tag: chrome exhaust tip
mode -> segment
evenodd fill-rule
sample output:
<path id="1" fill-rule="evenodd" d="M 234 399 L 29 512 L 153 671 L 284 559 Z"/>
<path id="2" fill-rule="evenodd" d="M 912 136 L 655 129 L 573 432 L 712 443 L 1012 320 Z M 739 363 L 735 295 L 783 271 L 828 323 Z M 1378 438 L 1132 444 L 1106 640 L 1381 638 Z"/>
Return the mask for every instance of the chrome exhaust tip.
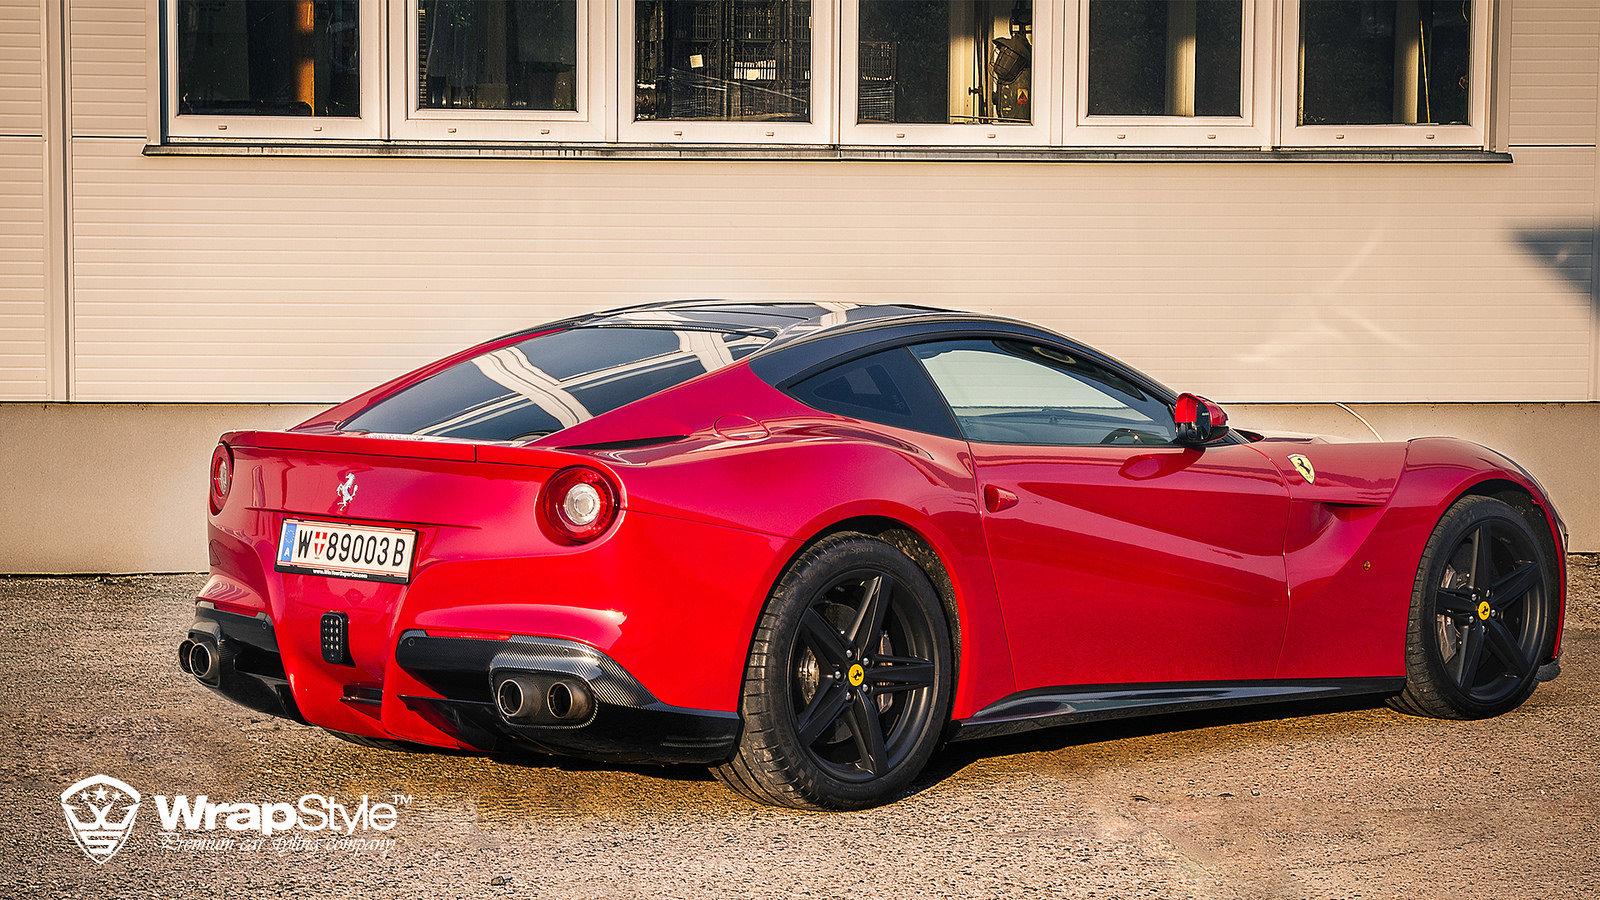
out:
<path id="1" fill-rule="evenodd" d="M 188 669 L 198 680 L 211 684 L 218 684 L 220 671 L 220 654 L 215 646 L 208 641 L 193 641 L 188 653 Z"/>
<path id="2" fill-rule="evenodd" d="M 578 681 L 558 680 L 552 683 L 546 694 L 546 707 L 550 715 L 557 720 L 565 722 L 580 721 L 588 718 L 593 710 L 593 698 L 587 686 Z"/>
<path id="3" fill-rule="evenodd" d="M 529 679 L 519 676 L 510 676 L 500 682 L 495 692 L 495 703 L 501 715 L 510 720 L 525 719 L 539 711 L 537 700 L 541 693 L 538 686 Z"/>
<path id="4" fill-rule="evenodd" d="M 185 639 L 180 645 L 178 649 L 178 663 L 182 671 L 186 673 L 192 673 L 189 657 L 194 645 L 192 640 Z"/>

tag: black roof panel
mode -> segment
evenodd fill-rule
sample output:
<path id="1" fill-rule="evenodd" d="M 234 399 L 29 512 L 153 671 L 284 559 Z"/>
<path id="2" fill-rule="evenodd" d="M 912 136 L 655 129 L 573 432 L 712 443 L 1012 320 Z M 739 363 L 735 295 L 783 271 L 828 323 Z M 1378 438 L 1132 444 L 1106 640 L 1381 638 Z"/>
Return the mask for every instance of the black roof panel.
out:
<path id="1" fill-rule="evenodd" d="M 666 301 L 593 313 L 571 321 L 572 325 L 593 327 L 658 325 L 667 327 L 686 326 L 729 331 L 761 333 L 775 341 L 784 341 L 820 331 L 866 321 L 952 313 L 934 308 L 901 304 L 862 304 L 838 301 L 746 301 L 705 299 Z"/>

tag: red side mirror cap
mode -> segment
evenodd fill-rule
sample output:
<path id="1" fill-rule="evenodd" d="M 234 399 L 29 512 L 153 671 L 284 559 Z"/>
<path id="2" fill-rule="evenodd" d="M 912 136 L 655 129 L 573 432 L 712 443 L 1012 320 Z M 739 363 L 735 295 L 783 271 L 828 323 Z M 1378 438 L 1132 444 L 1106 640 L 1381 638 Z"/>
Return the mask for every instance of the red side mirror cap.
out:
<path id="1" fill-rule="evenodd" d="M 1226 413 L 1219 405 L 1203 397 L 1185 392 L 1178 397 L 1174 410 L 1174 421 L 1176 428 L 1176 441 L 1181 444 L 1204 444 L 1218 440 L 1229 432 Z"/>

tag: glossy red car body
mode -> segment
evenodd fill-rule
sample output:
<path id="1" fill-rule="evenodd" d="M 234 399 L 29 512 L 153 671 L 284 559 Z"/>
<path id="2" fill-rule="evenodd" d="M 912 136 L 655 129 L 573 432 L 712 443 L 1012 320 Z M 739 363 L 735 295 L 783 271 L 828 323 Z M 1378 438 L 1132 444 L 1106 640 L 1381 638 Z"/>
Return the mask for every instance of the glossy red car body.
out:
<path id="1" fill-rule="evenodd" d="M 240 702 L 348 734 L 448 748 L 498 749 L 450 710 L 445 683 L 401 662 L 405 640 L 423 638 L 463 647 L 533 635 L 592 648 L 645 688 L 655 709 L 720 718 L 726 727 L 700 745 L 653 752 L 651 735 L 593 746 L 573 736 L 531 742 L 543 750 L 595 756 L 717 762 L 729 752 L 752 633 L 781 572 L 810 541 L 839 529 L 910 532 L 936 559 L 957 637 L 953 735 L 978 735 L 1067 720 L 1075 707 L 1038 699 L 1126 686 L 1313 685 L 1345 679 L 1369 692 L 1392 690 L 1404 676 L 1407 613 L 1424 545 L 1448 506 L 1471 492 L 1526 497 L 1564 573 L 1564 538 L 1544 491 L 1520 467 L 1485 447 L 1443 437 L 1396 443 L 1332 443 L 1298 436 L 1206 445 L 1025 446 L 973 442 L 821 411 L 762 377 L 759 362 L 782 344 L 828 359 L 827 341 L 915 326 L 923 337 L 1003 327 L 1091 352 L 1043 332 L 989 318 L 904 310 L 897 316 L 775 340 L 756 354 L 533 441 L 511 442 L 406 439 L 340 432 L 352 415 L 458 363 L 528 338 L 531 331 L 472 348 L 354 398 L 289 431 L 227 433 L 232 483 L 209 522 L 211 578 L 199 596 L 205 615 L 190 639 L 236 640 L 238 628 L 265 629 L 282 658 L 227 694 Z M 274 563 L 284 518 L 414 529 L 418 536 L 408 585 L 278 571 Z M 618 518 L 597 541 L 563 541 L 539 514 L 541 489 L 556 472 L 577 465 L 599 470 L 617 487 Z M 329 613 L 347 616 L 348 662 L 331 663 L 318 648 Z M 1289 454 L 1304 454 L 1316 464 L 1312 483 L 1298 474 Z"/>

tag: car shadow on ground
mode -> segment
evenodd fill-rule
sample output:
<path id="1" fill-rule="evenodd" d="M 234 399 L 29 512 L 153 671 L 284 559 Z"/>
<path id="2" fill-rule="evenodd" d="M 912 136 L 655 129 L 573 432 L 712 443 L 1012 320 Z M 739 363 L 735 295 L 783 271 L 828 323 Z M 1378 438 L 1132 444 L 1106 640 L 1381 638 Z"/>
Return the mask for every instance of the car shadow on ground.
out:
<path id="1" fill-rule="evenodd" d="M 1194 734 L 1210 729 L 1232 729 L 1207 735 L 1207 744 L 1234 747 L 1248 744 L 1281 742 L 1284 736 L 1280 728 L 1252 729 L 1232 726 L 1309 724 L 1299 721 L 1327 715 L 1361 712 L 1388 713 L 1381 698 L 1367 696 L 1323 699 L 1152 715 L 1071 725 L 1061 725 L 1009 735 L 946 743 L 934 756 L 908 792 L 919 793 L 952 778 L 978 763 L 1039 753 L 1054 753 L 1101 744 L 1110 765 L 1117 756 L 1118 743 L 1165 736 L 1173 739 L 1155 744 L 1139 741 L 1140 753 L 1173 756 L 1194 752 Z M 1338 730 L 1347 732 L 1373 726 L 1357 719 L 1339 719 Z M 1319 723 L 1319 732 L 1329 723 Z"/>
<path id="2" fill-rule="evenodd" d="M 637 763 L 614 763 L 553 756 L 543 756 L 531 751 L 527 753 L 488 754 L 489 758 L 500 764 L 518 768 L 578 773 L 605 772 L 628 772 L 647 777 L 677 782 L 709 782 L 715 780 L 708 768 L 701 765 Z"/>
<path id="3" fill-rule="evenodd" d="M 1287 723 L 1332 714 L 1385 710 L 1380 699 L 1355 697 L 1143 716 L 1134 718 L 1045 728 L 1012 735 L 943 744 L 904 796 L 914 796 L 954 777 L 978 763 L 1038 753 L 1052 753 L 1095 745 L 1115 745 L 1119 742 L 1169 735 L 1175 738 L 1155 750 L 1174 757 L 1193 750 L 1192 741 L 1183 739 L 1203 730 L 1253 724 Z M 529 753 L 494 753 L 488 756 L 499 764 L 522 769 L 579 773 L 626 772 L 677 783 L 715 782 L 707 766 L 590 761 Z M 1281 741 L 1281 731 L 1237 729 L 1209 736 L 1209 743 L 1236 746 L 1251 743 Z M 1345 720 L 1340 729 L 1347 731 L 1364 727 L 1359 721 Z M 1150 745 L 1140 744 L 1148 754 Z"/>

